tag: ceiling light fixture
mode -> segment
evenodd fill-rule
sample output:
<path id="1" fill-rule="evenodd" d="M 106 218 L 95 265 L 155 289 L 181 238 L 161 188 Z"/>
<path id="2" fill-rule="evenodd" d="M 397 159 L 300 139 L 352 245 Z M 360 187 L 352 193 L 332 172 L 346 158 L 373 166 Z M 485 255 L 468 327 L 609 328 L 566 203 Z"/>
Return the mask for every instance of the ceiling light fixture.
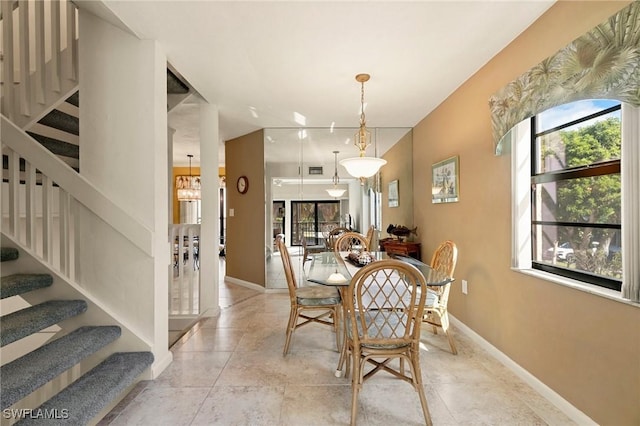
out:
<path id="1" fill-rule="evenodd" d="M 347 171 L 350 175 L 360 179 L 361 183 L 364 184 L 364 180 L 376 174 L 382 166 L 388 162 L 386 160 L 374 157 L 365 157 L 365 149 L 371 144 L 371 133 L 366 127 L 364 108 L 364 83 L 370 79 L 370 74 L 358 74 L 355 78 L 361 85 L 361 102 L 360 125 L 359 131 L 354 138 L 354 145 L 359 149 L 360 153 L 359 157 L 354 157 L 341 160 L 340 163 Z"/>
<path id="2" fill-rule="evenodd" d="M 189 178 L 182 188 L 177 188 L 177 197 L 179 201 L 188 201 L 188 202 L 201 200 L 201 191 L 199 181 L 197 185 L 192 175 L 191 166 L 192 159 L 193 155 L 189 154 L 188 156 L 189 160 Z"/>
<path id="3" fill-rule="evenodd" d="M 330 196 L 337 198 L 341 197 L 346 191 L 345 189 L 338 189 L 337 186 L 339 183 L 339 178 L 337 168 L 337 155 L 340 151 L 333 151 L 333 152 L 335 156 L 335 168 L 334 175 L 332 179 L 333 183 L 333 188 L 329 189 L 326 189 Z"/>

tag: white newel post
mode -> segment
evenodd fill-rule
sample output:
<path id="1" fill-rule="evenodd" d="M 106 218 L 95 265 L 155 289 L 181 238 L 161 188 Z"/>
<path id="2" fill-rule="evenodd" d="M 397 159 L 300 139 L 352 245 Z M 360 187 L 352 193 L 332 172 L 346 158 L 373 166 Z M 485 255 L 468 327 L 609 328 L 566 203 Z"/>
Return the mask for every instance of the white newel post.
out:
<path id="1" fill-rule="evenodd" d="M 83 228 L 82 243 L 82 285 L 88 288 L 148 343 L 155 357 L 151 376 L 156 377 L 171 361 L 171 354 L 168 350 L 168 292 L 170 253 L 167 235 L 168 176 L 166 64 L 166 56 L 156 41 L 141 40 L 90 14 L 80 10 L 79 71 L 80 77 L 80 126 L 81 144 L 80 172 L 107 196 L 150 231 L 153 236 L 152 249 L 146 252 L 128 244 L 125 238 L 107 233 L 99 223 L 88 223 Z"/>
<path id="2" fill-rule="evenodd" d="M 203 103 L 200 108 L 200 163 L 202 191 L 201 209 L 202 213 L 200 251 L 200 312 L 202 316 L 215 316 L 219 311 L 219 237 L 220 233 L 219 226 L 219 180 L 218 171 L 219 119 L 217 106 Z"/>

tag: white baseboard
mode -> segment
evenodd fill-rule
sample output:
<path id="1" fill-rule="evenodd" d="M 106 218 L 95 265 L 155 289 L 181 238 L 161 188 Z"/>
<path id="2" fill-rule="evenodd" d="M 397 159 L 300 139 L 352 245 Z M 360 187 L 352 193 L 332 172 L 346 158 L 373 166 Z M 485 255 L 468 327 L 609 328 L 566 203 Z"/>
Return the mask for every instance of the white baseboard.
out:
<path id="1" fill-rule="evenodd" d="M 214 317 L 218 316 L 221 311 L 220 306 L 218 305 L 216 306 L 208 309 L 199 316 L 199 318 L 205 318 Z"/>
<path id="2" fill-rule="evenodd" d="M 155 359 L 148 372 L 150 375 L 150 377 L 145 374 L 144 379 L 149 380 L 153 380 L 157 378 L 172 362 L 173 358 L 173 353 L 170 351 L 166 351 L 164 356 L 160 359 Z"/>
<path id="3" fill-rule="evenodd" d="M 506 355 L 470 328 L 449 313 L 449 317 L 450 321 L 453 325 L 505 366 L 570 418 L 579 425 L 598 425 L 593 420 L 566 400 L 561 396 Z"/>
<path id="4" fill-rule="evenodd" d="M 264 291 L 269 294 L 282 293 L 288 293 L 288 288 L 268 288 Z"/>
<path id="5" fill-rule="evenodd" d="M 237 284 L 250 289 L 258 291 L 263 293 L 265 292 L 265 288 L 264 287 L 257 284 L 246 281 L 225 275 L 224 280 L 234 284 Z"/>

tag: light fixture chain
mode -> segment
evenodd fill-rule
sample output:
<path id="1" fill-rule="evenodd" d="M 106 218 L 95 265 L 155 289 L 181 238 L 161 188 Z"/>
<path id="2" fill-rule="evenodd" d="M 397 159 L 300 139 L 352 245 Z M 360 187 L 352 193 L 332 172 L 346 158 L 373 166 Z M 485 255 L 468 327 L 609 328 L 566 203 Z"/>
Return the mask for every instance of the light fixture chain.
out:
<path id="1" fill-rule="evenodd" d="M 365 121 L 364 100 L 364 82 L 362 82 L 361 85 L 361 109 L 360 122 L 361 126 L 365 126 L 366 122 Z"/>
<path id="2" fill-rule="evenodd" d="M 337 154 L 340 152 L 338 151 L 334 151 L 335 160 L 334 163 L 335 168 L 334 169 L 334 175 L 332 180 L 334 185 L 335 186 L 339 184 L 339 178 L 337 168 Z"/>

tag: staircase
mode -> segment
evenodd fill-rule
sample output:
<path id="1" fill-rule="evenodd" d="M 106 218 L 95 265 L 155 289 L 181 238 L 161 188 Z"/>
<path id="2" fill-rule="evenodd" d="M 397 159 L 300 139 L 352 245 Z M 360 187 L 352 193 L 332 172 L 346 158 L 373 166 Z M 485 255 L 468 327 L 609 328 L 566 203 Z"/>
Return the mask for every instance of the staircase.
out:
<path id="1" fill-rule="evenodd" d="M 116 352 L 101 360 L 92 368 L 85 367 L 97 353 L 121 337 L 120 326 L 101 325 L 97 326 L 82 326 L 0 367 L 0 374 L 2 378 L 1 407 L 4 416 L 20 419 L 19 424 L 28 424 L 45 421 L 49 424 L 87 424 L 121 395 L 153 363 L 153 354 L 149 352 Z M 2 316 L 0 320 L 0 338 L 2 347 L 18 341 L 71 318 L 83 315 L 89 305 L 83 300 L 48 300 Z M 2 277 L 0 297 L 4 299 L 43 291 L 53 285 L 53 277 L 48 274 L 14 274 Z M 36 408 L 21 406 L 19 402 L 47 384 L 78 367 L 89 370 Z M 0 251 L 1 262 L 16 262 L 20 256 L 17 249 L 3 247 Z"/>
<path id="2" fill-rule="evenodd" d="M 76 91 L 73 95 L 69 96 L 65 101 L 59 104 L 36 123 L 32 125 L 27 129 L 27 133 L 77 172 L 79 171 L 79 91 Z"/>
<path id="3" fill-rule="evenodd" d="M 79 90 L 74 93 L 56 106 L 35 123 L 26 127 L 26 132 L 75 171 L 80 173 L 79 106 Z M 177 73 L 167 68 L 167 92 L 168 110 L 172 109 L 193 94 L 192 90 Z M 6 155 L 3 159 L 3 169 L 8 169 Z"/>
<path id="4" fill-rule="evenodd" d="M 2 279 L 0 293 L 3 315 L 0 319 L 1 387 L 2 424 L 40 422 L 74 424 L 96 423 L 142 375 L 152 376 L 151 369 L 162 369 L 171 359 L 163 350 L 153 346 L 153 313 L 146 303 L 153 298 L 153 288 L 144 286 L 135 296 L 122 298 L 130 289 L 131 277 L 135 275 L 148 281 L 153 271 L 155 241 L 158 236 L 103 193 L 79 172 L 80 136 L 79 131 L 78 36 L 75 25 L 63 25 L 77 20 L 77 5 L 70 0 L 52 0 L 29 2 L 3 0 L 0 6 L 0 20 L 3 30 L 0 81 L 0 119 L 3 168 L 0 186 L 2 231 L 1 235 Z M 167 69 L 167 111 L 195 95 L 178 73 Z"/>
<path id="5" fill-rule="evenodd" d="M 0 101 L 2 114 L 30 135 L 74 170 L 79 171 L 79 149 L 78 34 L 76 25 L 66 25 L 71 22 L 77 23 L 78 8 L 71 0 L 46 0 L 34 2 L 22 2 L 8 0 L 1 3 L 0 12 L 0 22 L 3 34 L 0 55 Z M 167 68 L 167 107 L 169 111 L 195 93 L 176 70 Z M 6 182 L 7 159 L 3 156 L 4 178 Z"/>

